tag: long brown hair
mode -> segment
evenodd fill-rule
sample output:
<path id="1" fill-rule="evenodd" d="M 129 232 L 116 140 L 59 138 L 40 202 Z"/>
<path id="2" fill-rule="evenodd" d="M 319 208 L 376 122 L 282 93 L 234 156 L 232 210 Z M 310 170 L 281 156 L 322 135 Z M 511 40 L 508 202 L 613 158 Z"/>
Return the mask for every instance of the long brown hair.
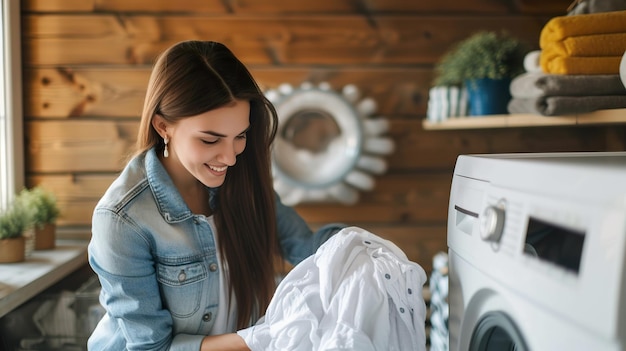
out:
<path id="1" fill-rule="evenodd" d="M 250 101 L 250 126 L 245 150 L 238 156 L 236 164 L 229 169 L 224 182 L 218 191 L 218 205 L 213 211 L 219 237 L 219 251 L 227 262 L 230 275 L 230 290 L 235 296 L 237 304 L 238 330 L 248 326 L 253 316 L 260 316 L 264 314 L 275 289 L 274 259 L 279 252 L 276 235 L 275 199 L 272 183 L 270 146 L 276 133 L 277 117 L 274 107 L 265 97 L 247 69 L 225 45 L 216 42 L 195 40 L 177 43 L 161 54 L 155 63 L 147 90 L 137 142 L 137 155 L 155 146 L 160 153 L 164 145 L 159 135 L 152 125 L 154 115 L 159 114 L 173 123 L 181 119 L 231 104 L 236 99 Z"/>

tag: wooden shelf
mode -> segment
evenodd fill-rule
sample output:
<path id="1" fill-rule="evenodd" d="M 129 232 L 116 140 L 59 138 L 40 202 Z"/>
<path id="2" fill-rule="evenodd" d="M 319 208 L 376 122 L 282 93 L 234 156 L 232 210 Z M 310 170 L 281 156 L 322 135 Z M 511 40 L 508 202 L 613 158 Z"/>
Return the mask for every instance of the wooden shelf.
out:
<path id="1" fill-rule="evenodd" d="M 0 318 L 12 310 L 87 263 L 87 247 L 88 241 L 64 240 L 57 240 L 56 248 L 49 250 L 35 250 L 24 262 L 5 264 L 0 264 Z"/>
<path id="2" fill-rule="evenodd" d="M 587 113 L 565 116 L 544 116 L 532 114 L 515 114 L 499 115 L 456 117 L 440 122 L 434 122 L 425 120 L 421 123 L 425 130 L 477 129 L 503 128 L 516 127 L 557 126 L 584 125 L 590 125 L 613 124 L 626 123 L 626 109 L 612 109 L 610 110 L 601 110 Z"/>

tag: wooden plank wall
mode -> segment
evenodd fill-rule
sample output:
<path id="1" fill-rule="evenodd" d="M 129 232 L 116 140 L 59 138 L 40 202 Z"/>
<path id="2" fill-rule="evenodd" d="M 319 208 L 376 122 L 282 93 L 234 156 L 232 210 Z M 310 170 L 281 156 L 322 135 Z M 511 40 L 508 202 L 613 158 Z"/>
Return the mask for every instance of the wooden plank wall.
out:
<path id="1" fill-rule="evenodd" d="M 314 227 L 327 222 L 339 221 L 360 226 L 393 240 L 415 261 L 430 269 L 432 256 L 439 250 L 446 250 L 446 219 L 451 175 L 457 155 L 471 153 L 625 150 L 625 131 L 623 126 L 587 127 L 563 127 L 454 131 L 425 131 L 420 124 L 426 113 L 428 91 L 433 75 L 433 65 L 450 46 L 477 30 L 507 30 L 536 49 L 539 32 L 550 17 L 564 13 L 570 0 L 449 0 L 427 1 L 386 0 L 318 0 L 312 1 L 260 0 L 22 0 L 22 8 L 27 185 L 44 185 L 57 193 L 62 209 L 59 226 L 66 229 L 79 228 L 87 237 L 93 206 L 121 168 L 133 145 L 150 68 L 156 55 L 170 44 L 187 39 L 217 40 L 226 44 L 246 63 L 262 86 L 269 89 L 285 82 L 297 85 L 305 81 L 316 83 L 327 82 L 337 89 L 349 83 L 355 83 L 365 96 L 373 97 L 378 102 L 378 113 L 392 121 L 390 134 L 397 146 L 394 154 L 388 157 L 389 171 L 378 178 L 374 191 L 362 194 L 360 202 L 352 207 L 335 204 L 309 204 L 297 206 L 297 210 Z"/>

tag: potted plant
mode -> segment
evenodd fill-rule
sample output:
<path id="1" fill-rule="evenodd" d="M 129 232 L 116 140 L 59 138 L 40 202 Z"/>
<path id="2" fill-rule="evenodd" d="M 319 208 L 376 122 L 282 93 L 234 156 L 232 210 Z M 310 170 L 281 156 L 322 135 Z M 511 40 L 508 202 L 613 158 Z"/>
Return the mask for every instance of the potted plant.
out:
<path id="1" fill-rule="evenodd" d="M 468 92 L 470 115 L 507 114 L 507 105 L 511 97 L 509 87 L 511 79 L 524 72 L 523 62 L 528 50 L 523 43 L 506 32 L 480 31 L 460 42 L 444 55 L 436 67 L 437 76 L 434 84 L 463 84 Z"/>
<path id="2" fill-rule="evenodd" d="M 57 203 L 56 197 L 50 192 L 41 187 L 35 187 L 30 189 L 23 189 L 18 195 L 16 200 L 29 213 L 31 221 L 33 225 L 35 240 L 35 250 L 43 250 L 55 248 L 56 232 L 56 221 L 60 213 Z"/>
<path id="3" fill-rule="evenodd" d="M 467 90 L 461 76 L 455 69 L 456 67 L 449 65 L 451 53 L 447 53 L 435 66 L 435 76 L 429 92 L 427 112 L 427 119 L 432 122 L 440 122 L 452 117 L 466 116 L 468 112 Z"/>
<path id="4" fill-rule="evenodd" d="M 23 234 L 30 224 L 28 213 L 21 207 L 15 204 L 11 204 L 7 210 L 0 213 L 0 263 L 11 263 L 24 261 L 25 257 L 25 239 Z"/>

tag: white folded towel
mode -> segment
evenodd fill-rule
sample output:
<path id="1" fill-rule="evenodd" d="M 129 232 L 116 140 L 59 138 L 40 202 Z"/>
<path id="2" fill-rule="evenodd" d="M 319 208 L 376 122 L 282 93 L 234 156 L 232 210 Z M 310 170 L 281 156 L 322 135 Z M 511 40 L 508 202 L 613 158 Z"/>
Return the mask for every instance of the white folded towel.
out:
<path id="1" fill-rule="evenodd" d="M 467 91 L 465 87 L 447 86 L 437 86 L 431 88 L 429 92 L 429 99 L 427 113 L 427 120 L 434 122 L 438 122 L 443 121 L 451 117 L 467 116 L 468 112 L 468 102 Z"/>
<path id="2" fill-rule="evenodd" d="M 524 69 L 528 72 L 538 72 L 536 73 L 542 72 L 539 59 L 540 59 L 541 50 L 534 50 L 536 51 L 531 51 L 525 55 L 523 63 Z"/>

